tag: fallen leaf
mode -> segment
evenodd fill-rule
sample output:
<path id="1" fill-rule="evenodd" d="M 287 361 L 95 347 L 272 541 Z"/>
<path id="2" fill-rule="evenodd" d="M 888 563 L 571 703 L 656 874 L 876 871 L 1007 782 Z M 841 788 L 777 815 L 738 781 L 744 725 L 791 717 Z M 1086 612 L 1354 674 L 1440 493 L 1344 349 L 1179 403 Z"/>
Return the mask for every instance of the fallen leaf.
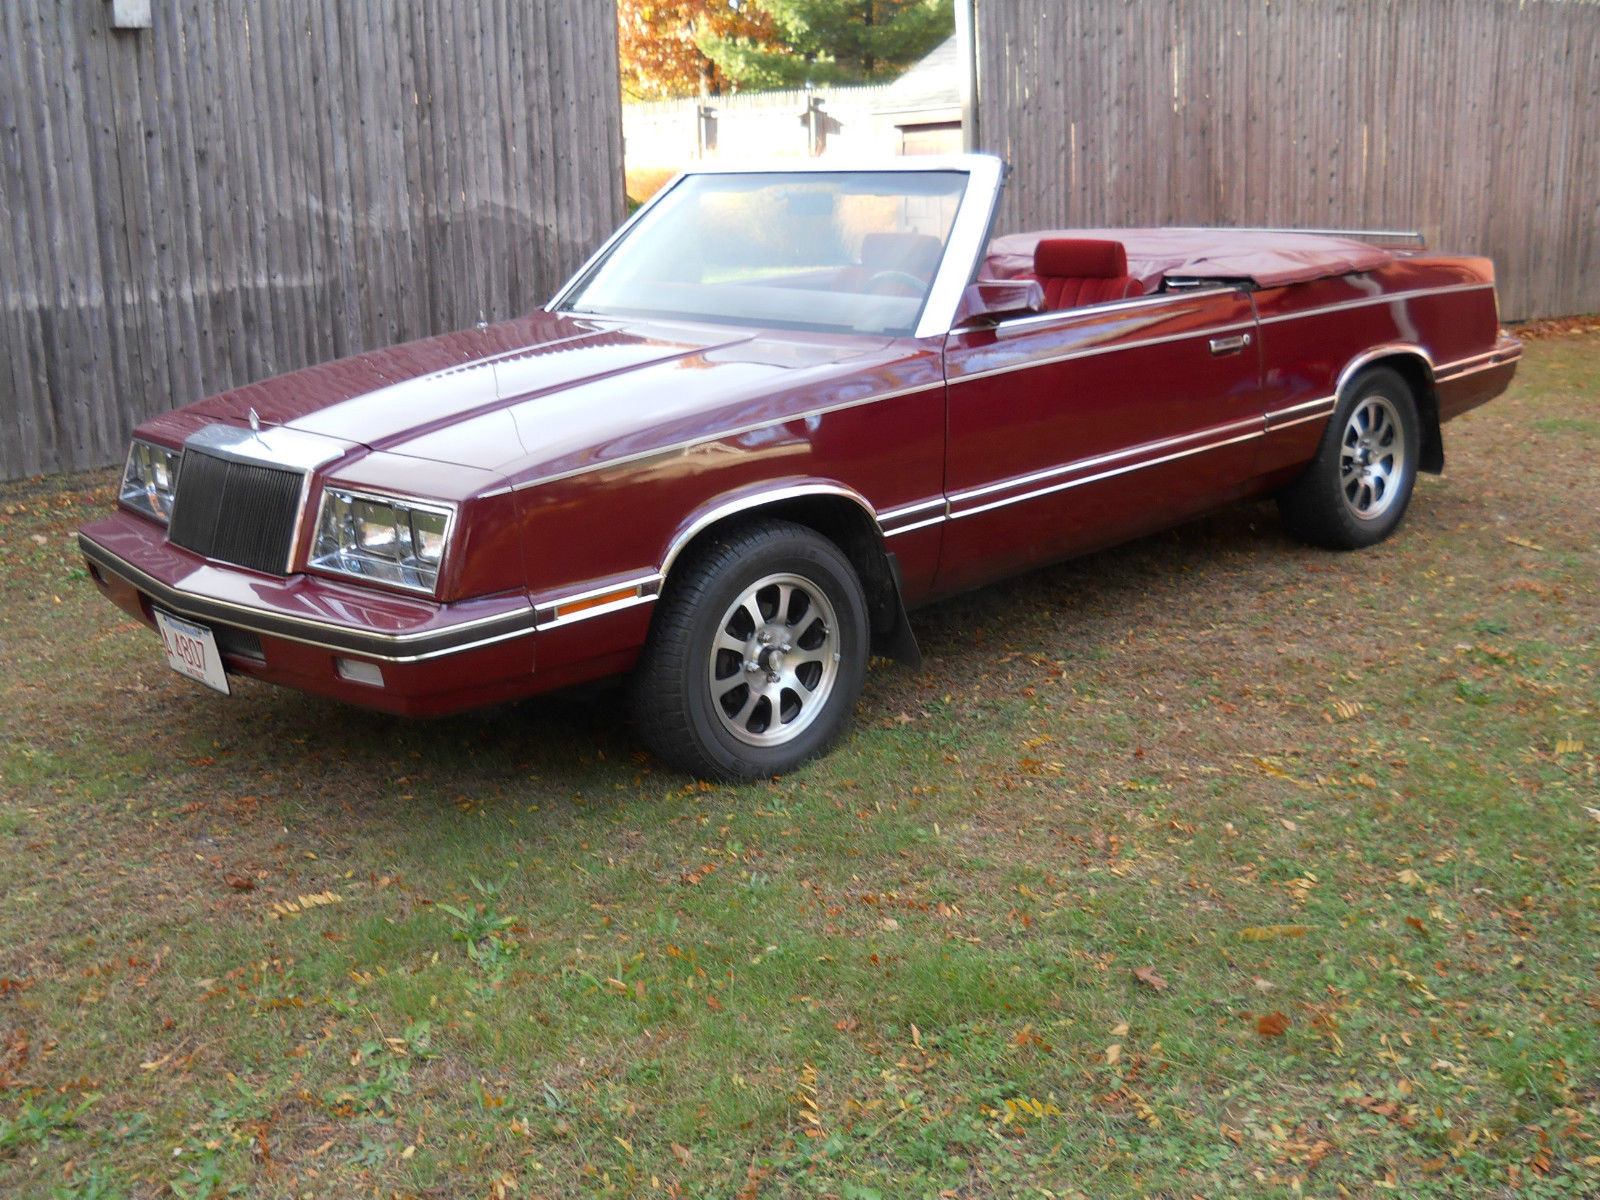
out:
<path id="1" fill-rule="evenodd" d="M 1259 977 L 1254 977 L 1252 983 L 1254 988 L 1258 991 L 1265 993 L 1275 990 L 1277 985 L 1267 979 Z"/>
<path id="2" fill-rule="evenodd" d="M 283 919 L 303 912 L 313 908 L 342 902 L 342 896 L 331 891 L 302 895 L 293 900 L 273 903 L 269 915 L 274 919 Z"/>
<path id="3" fill-rule="evenodd" d="M 1289 1018 L 1280 1011 L 1274 1011 L 1258 1018 L 1256 1025 L 1258 1033 L 1264 1037 L 1279 1037 L 1283 1036 L 1290 1024 Z"/>
<path id="4" fill-rule="evenodd" d="M 1122 1051 L 1122 1047 L 1120 1043 L 1114 1043 L 1106 1047 L 1104 1054 L 1107 1065 L 1114 1065 L 1120 1061 Z"/>
<path id="5" fill-rule="evenodd" d="M 246 875 L 231 873 L 226 873 L 224 877 L 224 882 L 235 891 L 244 892 L 254 891 L 256 885 L 255 880 Z"/>
<path id="6" fill-rule="evenodd" d="M 1397 877 L 1399 883 L 1412 887 L 1419 887 L 1423 886 L 1423 881 L 1418 872 L 1410 868 L 1400 871 Z"/>
<path id="7" fill-rule="evenodd" d="M 1052 1048 L 1033 1028 L 1030 1024 L 1024 1024 L 1013 1037 L 1013 1043 L 1019 1047 L 1037 1046 L 1048 1053 Z"/>
<path id="8" fill-rule="evenodd" d="M 1127 1022 L 1121 1022 L 1111 1030 L 1112 1037 L 1124 1037 L 1128 1035 L 1130 1027 Z"/>
<path id="9" fill-rule="evenodd" d="M 1556 741 L 1554 751 L 1558 755 L 1581 753 L 1584 748 L 1584 741 L 1568 738 L 1563 738 Z"/>
<path id="10" fill-rule="evenodd" d="M 1152 967 L 1142 967 L 1133 969 L 1133 975 L 1137 981 L 1149 987 L 1158 993 L 1166 990 L 1169 986 L 1168 981 L 1163 977 Z"/>
<path id="11" fill-rule="evenodd" d="M 670 1142 L 670 1148 L 673 1155 L 681 1165 L 688 1166 L 692 1158 L 692 1153 L 687 1147 L 675 1142 Z"/>
<path id="12" fill-rule="evenodd" d="M 1428 934 L 1428 929 L 1424 921 L 1417 917 L 1413 916 L 1408 916 L 1404 918 L 1405 924 L 1409 926 L 1425 936 Z"/>
<path id="13" fill-rule="evenodd" d="M 1503 539 L 1508 543 L 1519 547 L 1537 552 L 1543 552 L 1545 548 L 1541 545 L 1530 540 L 1517 536 L 1508 535 Z"/>
<path id="14" fill-rule="evenodd" d="M 1247 927 L 1237 931 L 1239 940 L 1253 942 L 1304 937 L 1309 931 L 1309 927 L 1304 925 L 1271 925 L 1267 926 Z"/>
<path id="15" fill-rule="evenodd" d="M 1363 706 L 1358 702 L 1354 702 L 1340 699 L 1334 702 L 1334 714 L 1339 721 L 1348 721 L 1359 715 L 1363 710 Z"/>

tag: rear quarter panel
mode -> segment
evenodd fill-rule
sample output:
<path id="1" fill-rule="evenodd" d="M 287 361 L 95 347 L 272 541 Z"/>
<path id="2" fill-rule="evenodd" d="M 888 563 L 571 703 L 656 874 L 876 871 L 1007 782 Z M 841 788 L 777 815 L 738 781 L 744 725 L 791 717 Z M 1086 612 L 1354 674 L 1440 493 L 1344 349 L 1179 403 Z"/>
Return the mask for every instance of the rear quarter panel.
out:
<path id="1" fill-rule="evenodd" d="M 1332 411 L 1341 375 L 1361 356 L 1381 347 L 1420 349 L 1433 367 L 1439 368 L 1494 350 L 1499 329 L 1491 262 L 1482 258 L 1427 255 L 1400 258 L 1377 271 L 1318 280 L 1263 290 L 1256 295 L 1263 369 L 1263 399 L 1270 427 L 1263 449 L 1263 472 L 1280 474 L 1297 468 L 1314 454 Z M 1446 410 L 1441 392 L 1441 416 L 1455 415 Z"/>

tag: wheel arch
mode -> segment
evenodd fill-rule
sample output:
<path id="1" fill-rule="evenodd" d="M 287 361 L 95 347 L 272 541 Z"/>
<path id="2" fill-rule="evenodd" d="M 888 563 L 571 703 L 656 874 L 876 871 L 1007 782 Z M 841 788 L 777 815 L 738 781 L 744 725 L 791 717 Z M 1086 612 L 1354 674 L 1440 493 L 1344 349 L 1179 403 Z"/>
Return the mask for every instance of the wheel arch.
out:
<path id="1" fill-rule="evenodd" d="M 672 571 L 687 551 L 731 526 L 766 519 L 786 520 L 810 529 L 837 545 L 855 568 L 867 597 L 873 652 L 918 667 L 922 661 L 903 605 L 898 569 L 893 554 L 887 550 L 875 509 L 859 492 L 843 484 L 827 480 L 808 479 L 769 484 L 720 496 L 701 506 L 678 527 L 663 554 L 660 571 L 663 591 L 672 585 Z"/>
<path id="2" fill-rule="evenodd" d="M 1440 474 L 1445 466 L 1437 388 L 1435 383 L 1433 358 L 1425 348 L 1415 343 L 1393 342 L 1368 349 L 1349 360 L 1338 374 L 1336 394 L 1342 400 L 1348 388 L 1365 370 L 1383 366 L 1397 372 L 1411 389 L 1421 421 L 1419 471 Z"/>

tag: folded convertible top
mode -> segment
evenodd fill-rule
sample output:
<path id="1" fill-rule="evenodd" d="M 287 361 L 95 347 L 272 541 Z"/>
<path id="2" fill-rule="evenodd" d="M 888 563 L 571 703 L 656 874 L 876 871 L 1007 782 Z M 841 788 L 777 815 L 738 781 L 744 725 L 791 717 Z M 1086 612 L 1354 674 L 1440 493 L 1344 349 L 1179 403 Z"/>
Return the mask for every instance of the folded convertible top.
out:
<path id="1" fill-rule="evenodd" d="M 1261 287 L 1275 287 L 1319 278 L 1373 270 L 1393 261 L 1396 252 L 1347 237 L 1295 232 L 1198 228 L 1129 228 L 1040 231 L 1004 235 L 991 242 L 982 277 L 1011 278 L 1032 271 L 1035 244 L 1045 238 L 1088 238 L 1120 241 L 1126 249 L 1129 271 L 1149 292 L 1157 289 L 1164 278 L 1249 280 Z"/>

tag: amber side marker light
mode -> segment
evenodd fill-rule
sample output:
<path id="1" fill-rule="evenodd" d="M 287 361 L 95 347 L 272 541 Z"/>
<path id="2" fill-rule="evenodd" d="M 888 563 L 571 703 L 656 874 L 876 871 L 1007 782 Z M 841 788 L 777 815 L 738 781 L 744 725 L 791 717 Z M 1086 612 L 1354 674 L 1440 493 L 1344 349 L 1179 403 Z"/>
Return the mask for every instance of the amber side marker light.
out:
<path id="1" fill-rule="evenodd" d="M 556 619 L 562 619 L 616 602 L 637 597 L 640 590 L 638 586 L 634 585 L 557 606 L 555 610 Z"/>

